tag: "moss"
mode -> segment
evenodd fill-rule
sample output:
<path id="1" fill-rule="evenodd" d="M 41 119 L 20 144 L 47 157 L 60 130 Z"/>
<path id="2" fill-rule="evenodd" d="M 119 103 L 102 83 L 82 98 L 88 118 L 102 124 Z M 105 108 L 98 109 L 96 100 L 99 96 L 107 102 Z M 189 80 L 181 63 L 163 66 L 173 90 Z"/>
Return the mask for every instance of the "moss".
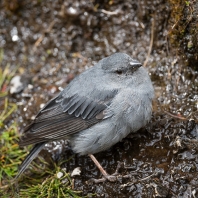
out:
<path id="1" fill-rule="evenodd" d="M 54 164 L 53 169 L 49 169 L 48 166 L 40 167 L 35 163 L 30 172 L 33 176 L 29 177 L 24 175 L 24 176 L 19 182 L 12 179 L 17 175 L 18 167 L 22 161 L 28 153 L 28 149 L 26 148 L 21 149 L 18 145 L 19 136 L 18 125 L 16 121 L 11 119 L 12 114 L 17 110 L 17 104 L 9 102 L 7 88 L 10 80 L 16 72 L 11 70 L 8 64 L 4 69 L 0 68 L 0 97 L 1 101 L 0 106 L 0 167 L 0 197 L 4 198 L 11 197 L 18 197 L 22 198 L 31 197 L 76 197 L 76 198 L 80 197 L 80 192 L 73 191 L 73 183 L 71 179 L 69 174 L 59 168 L 61 164 Z M 1 49 L 0 54 L 0 65 L 3 59 L 3 52 Z M 62 178 L 57 177 L 57 172 L 62 172 Z M 42 164 L 46 164 L 44 161 Z"/>
<path id="2" fill-rule="evenodd" d="M 198 69 L 196 65 L 198 64 L 198 11 L 198 2 L 192 0 L 188 1 L 180 0 L 169 0 L 169 1 L 171 8 L 171 16 L 169 22 L 170 26 L 169 37 L 172 48 L 172 49 L 176 49 L 176 51 L 180 53 L 185 59 L 188 64 L 189 65 L 194 66 L 194 68 Z"/>

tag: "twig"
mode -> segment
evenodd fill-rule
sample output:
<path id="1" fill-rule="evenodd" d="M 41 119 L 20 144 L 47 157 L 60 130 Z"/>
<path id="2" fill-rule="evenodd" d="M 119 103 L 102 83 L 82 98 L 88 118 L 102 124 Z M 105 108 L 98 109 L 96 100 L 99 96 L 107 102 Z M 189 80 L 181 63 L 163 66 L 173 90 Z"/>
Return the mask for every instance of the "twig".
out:
<path id="1" fill-rule="evenodd" d="M 116 15 L 121 11 L 119 10 L 113 11 L 113 12 L 102 9 L 101 12 L 105 13 L 103 14 L 112 15 Z"/>
<path id="2" fill-rule="evenodd" d="M 46 29 L 43 34 L 38 38 L 34 45 L 33 50 L 34 52 L 40 43 L 41 43 L 45 36 L 45 32 L 46 33 L 50 32 L 53 27 L 55 23 L 55 20 L 53 20 L 50 24 L 48 28 L 47 27 L 47 31 Z"/>
<path id="3" fill-rule="evenodd" d="M 74 179 L 72 179 L 71 186 L 72 191 L 73 190 L 75 186 L 74 185 Z"/>
<path id="4" fill-rule="evenodd" d="M 155 19 L 152 20 L 151 33 L 151 38 L 149 48 L 146 59 L 144 62 L 143 66 L 146 67 L 148 61 L 151 53 L 153 44 L 154 36 L 154 31 Z"/>
<path id="5" fill-rule="evenodd" d="M 146 177 L 138 180 L 134 182 L 129 182 L 120 186 L 122 188 L 124 188 L 128 186 L 131 186 L 138 183 L 149 179 L 155 176 L 156 176 L 156 172 L 155 172 L 149 176 Z"/>
<path id="6" fill-rule="evenodd" d="M 187 120 L 188 119 L 182 116 L 175 115 L 171 113 L 164 110 L 164 112 L 172 117 L 183 120 Z"/>

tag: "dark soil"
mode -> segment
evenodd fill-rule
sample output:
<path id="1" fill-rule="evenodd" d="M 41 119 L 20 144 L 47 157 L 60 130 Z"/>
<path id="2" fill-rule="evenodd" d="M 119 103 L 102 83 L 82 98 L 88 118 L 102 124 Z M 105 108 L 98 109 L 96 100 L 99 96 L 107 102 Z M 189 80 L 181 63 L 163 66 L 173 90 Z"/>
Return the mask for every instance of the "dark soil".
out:
<path id="1" fill-rule="evenodd" d="M 96 193 L 98 197 L 198 197 L 198 124 L 198 105 L 198 72 L 186 67 L 182 58 L 172 53 L 172 49 L 169 45 L 167 34 L 169 30 L 168 23 L 170 11 L 167 1 L 161 0 L 120 1 L 118 0 L 88 1 L 66 0 L 68 1 L 55 0 L 41 1 L 36 0 L 26 1 L 15 0 L 7 1 L 0 1 L 0 46 L 4 51 L 3 68 L 8 62 L 12 68 L 18 67 L 18 74 L 29 81 L 32 87 L 26 85 L 22 92 L 9 96 L 9 100 L 18 104 L 20 108 L 13 118 L 19 122 L 21 131 L 34 117 L 42 105 L 58 93 L 60 87 L 64 87 L 77 75 L 104 57 L 116 52 L 124 52 L 137 59 L 147 67 L 154 85 L 156 93 L 156 97 L 153 103 L 153 118 L 146 128 L 117 144 L 109 150 L 95 155 L 108 173 L 114 173 L 118 162 L 124 162 L 127 167 L 120 170 L 120 175 L 130 175 L 130 178 L 122 178 L 116 183 L 107 182 L 99 184 L 89 185 L 85 182 L 92 178 L 100 178 L 101 174 L 90 159 L 86 156 L 76 156 L 64 165 L 70 173 L 75 167 L 81 167 L 82 173 L 74 178 L 75 189 L 83 191 L 83 195 L 90 193 Z M 47 147 L 54 160 L 58 160 L 62 158 L 67 158 L 72 155 L 71 151 L 62 146 L 52 149 L 56 142 Z"/>

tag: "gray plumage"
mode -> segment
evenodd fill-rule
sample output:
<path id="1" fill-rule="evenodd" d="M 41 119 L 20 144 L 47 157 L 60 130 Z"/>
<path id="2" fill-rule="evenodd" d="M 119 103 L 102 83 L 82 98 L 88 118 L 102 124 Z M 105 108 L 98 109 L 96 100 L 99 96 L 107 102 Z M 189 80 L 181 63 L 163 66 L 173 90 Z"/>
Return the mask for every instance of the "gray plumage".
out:
<path id="1" fill-rule="evenodd" d="M 105 150 L 109 148 L 124 138 L 131 132 L 135 132 L 144 126 L 150 120 L 152 111 L 152 100 L 154 96 L 154 92 L 152 84 L 146 69 L 142 67 L 140 63 L 124 53 L 116 53 L 101 60 L 94 67 L 90 68 L 78 76 L 57 96 L 46 104 L 37 115 L 35 119 L 25 130 L 19 144 L 23 146 L 31 144 L 36 144 L 22 164 L 17 177 L 23 172 L 44 146 L 48 142 L 61 139 L 67 139 L 69 142 L 73 151 L 82 155 L 89 154 L 93 154 Z"/>

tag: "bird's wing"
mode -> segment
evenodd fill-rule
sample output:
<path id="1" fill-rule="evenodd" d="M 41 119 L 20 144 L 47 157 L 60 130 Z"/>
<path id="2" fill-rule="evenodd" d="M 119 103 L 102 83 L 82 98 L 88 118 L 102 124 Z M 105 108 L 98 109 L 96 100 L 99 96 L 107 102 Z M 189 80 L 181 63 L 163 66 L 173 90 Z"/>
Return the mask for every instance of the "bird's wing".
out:
<path id="1" fill-rule="evenodd" d="M 95 93 L 85 96 L 81 96 L 76 93 L 72 94 L 74 95 L 68 94 L 65 90 L 56 97 L 47 103 L 40 111 L 37 115 L 35 119 L 30 125 L 26 127 L 24 134 L 23 134 L 19 143 L 22 147 L 30 144 L 34 144 L 66 138 L 70 135 L 77 133 L 88 128 L 106 118 L 103 113 L 106 108 L 110 105 L 112 100 L 115 96 L 117 94 L 117 90 L 109 91 L 101 91 L 95 90 Z"/>

